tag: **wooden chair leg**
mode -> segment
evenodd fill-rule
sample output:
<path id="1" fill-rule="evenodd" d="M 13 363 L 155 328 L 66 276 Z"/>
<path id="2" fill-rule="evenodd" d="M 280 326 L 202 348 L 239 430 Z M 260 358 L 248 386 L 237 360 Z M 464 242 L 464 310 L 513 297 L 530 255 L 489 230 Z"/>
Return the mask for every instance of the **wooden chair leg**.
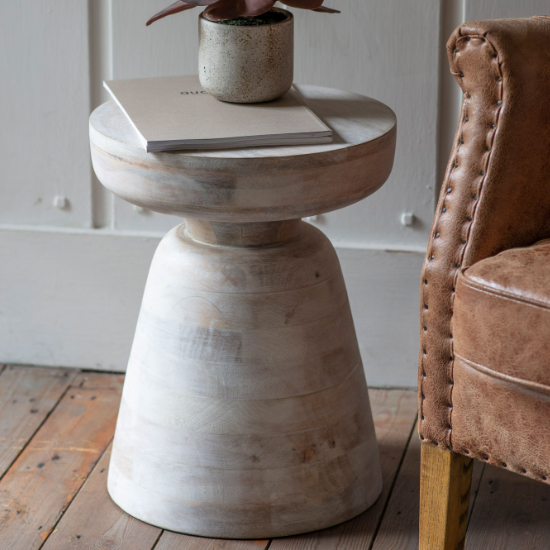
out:
<path id="1" fill-rule="evenodd" d="M 460 550 L 464 549 L 467 524 L 470 492 L 473 464 L 472 459 L 434 445 L 430 443 L 422 443 L 421 448 L 421 480 L 420 501 L 419 550 Z"/>

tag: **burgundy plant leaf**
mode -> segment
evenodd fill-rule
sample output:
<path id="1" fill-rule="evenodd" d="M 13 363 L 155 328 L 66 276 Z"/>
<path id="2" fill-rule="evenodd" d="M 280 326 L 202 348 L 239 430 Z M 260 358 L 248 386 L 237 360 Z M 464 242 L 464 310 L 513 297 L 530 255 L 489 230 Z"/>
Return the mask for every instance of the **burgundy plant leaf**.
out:
<path id="1" fill-rule="evenodd" d="M 326 13 L 332 13 L 330 14 L 338 13 L 342 13 L 338 10 L 323 6 L 321 6 L 321 7 L 313 9 L 312 11 Z"/>
<path id="2" fill-rule="evenodd" d="M 187 0 L 189 1 L 178 0 L 169 6 L 165 8 L 156 14 L 147 21 L 146 26 L 148 26 L 152 23 L 167 16 L 186 10 L 193 8 L 197 6 L 202 6 L 212 4 L 219 0 Z"/>
<path id="3" fill-rule="evenodd" d="M 281 0 L 283 4 L 285 4 L 291 7 L 296 8 L 306 9 L 313 10 L 320 8 L 323 4 L 323 0 Z"/>
<path id="4" fill-rule="evenodd" d="M 243 6 L 240 15 L 244 17 L 256 16 L 261 15 L 269 11 L 275 4 L 276 0 L 245 0 L 242 2 Z"/>
<path id="5" fill-rule="evenodd" d="M 146 27 L 157 21 L 167 16 L 189 9 L 196 7 L 195 5 L 179 0 L 165 8 L 153 16 L 146 22 Z"/>
<path id="6" fill-rule="evenodd" d="M 277 0 L 178 0 L 152 17 L 147 23 L 148 25 L 166 16 L 198 6 L 207 6 L 203 13 L 205 18 L 212 21 L 222 21 L 236 18 L 241 16 L 246 17 L 259 16 L 269 11 L 274 5 Z M 291 7 L 305 9 L 325 13 L 339 13 L 341 11 L 322 6 L 324 0 L 280 0 L 285 4 Z"/>
<path id="7" fill-rule="evenodd" d="M 219 0 L 214 4 L 208 6 L 204 12 L 204 16 L 211 21 L 220 21 L 232 19 L 240 16 L 247 17 L 260 15 L 270 10 L 277 0 Z"/>
<path id="8" fill-rule="evenodd" d="M 203 15 L 206 19 L 213 21 L 221 21 L 235 18 L 239 16 L 239 7 L 235 0 L 219 0 L 214 4 L 209 6 L 204 10 Z"/>

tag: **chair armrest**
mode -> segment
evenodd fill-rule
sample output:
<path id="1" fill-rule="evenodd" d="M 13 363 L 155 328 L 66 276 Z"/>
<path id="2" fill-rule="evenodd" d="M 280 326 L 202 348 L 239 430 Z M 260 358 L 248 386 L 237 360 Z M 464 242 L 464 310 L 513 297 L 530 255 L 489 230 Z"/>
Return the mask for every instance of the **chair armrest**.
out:
<path id="1" fill-rule="evenodd" d="M 509 248 L 527 246 L 550 236 L 550 18 L 541 16 L 533 18 L 484 21 L 466 23 L 454 31 L 447 45 L 451 70 L 464 94 L 461 116 L 435 216 L 422 274 L 419 373 L 419 431 L 422 438 L 452 449 L 453 365 L 453 305 L 456 280 L 459 270 Z"/>

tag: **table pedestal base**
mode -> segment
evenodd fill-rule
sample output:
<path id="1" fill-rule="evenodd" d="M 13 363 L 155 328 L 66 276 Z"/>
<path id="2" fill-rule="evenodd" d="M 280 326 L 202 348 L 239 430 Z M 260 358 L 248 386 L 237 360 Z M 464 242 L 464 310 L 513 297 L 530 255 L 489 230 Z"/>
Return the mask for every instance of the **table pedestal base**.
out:
<path id="1" fill-rule="evenodd" d="M 318 229 L 299 221 L 238 224 L 189 221 L 168 233 L 157 249 L 148 278 L 127 373 L 111 459 L 108 486 L 113 500 L 130 514 L 146 522 L 177 532 L 224 538 L 264 538 L 291 535 L 329 527 L 360 514 L 377 500 L 382 486 L 378 452 L 365 379 L 344 282 L 336 254 L 328 239 Z"/>

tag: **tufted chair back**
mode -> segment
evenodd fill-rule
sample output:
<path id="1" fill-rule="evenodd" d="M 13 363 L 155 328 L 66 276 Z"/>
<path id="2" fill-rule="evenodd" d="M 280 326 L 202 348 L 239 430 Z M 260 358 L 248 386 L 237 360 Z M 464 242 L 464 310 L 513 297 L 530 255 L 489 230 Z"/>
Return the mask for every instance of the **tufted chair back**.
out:
<path id="1" fill-rule="evenodd" d="M 538 16 L 533 18 L 469 22 L 455 30 L 447 45 L 451 71 L 463 91 L 461 116 L 434 220 L 422 274 L 419 370 L 419 430 L 422 446 L 420 517 L 420 550 L 453 550 L 464 548 L 472 467 L 472 457 L 550 484 L 550 366 L 550 17 Z"/>
<path id="2" fill-rule="evenodd" d="M 451 71 L 464 93 L 461 116 L 435 216 L 422 274 L 419 373 L 419 431 L 422 438 L 452 448 L 453 384 L 453 304 L 457 278 L 460 270 L 507 249 L 531 245 L 539 240 L 550 237 L 550 17 L 541 16 L 532 18 L 469 22 L 456 29 L 448 41 L 447 48 Z"/>

